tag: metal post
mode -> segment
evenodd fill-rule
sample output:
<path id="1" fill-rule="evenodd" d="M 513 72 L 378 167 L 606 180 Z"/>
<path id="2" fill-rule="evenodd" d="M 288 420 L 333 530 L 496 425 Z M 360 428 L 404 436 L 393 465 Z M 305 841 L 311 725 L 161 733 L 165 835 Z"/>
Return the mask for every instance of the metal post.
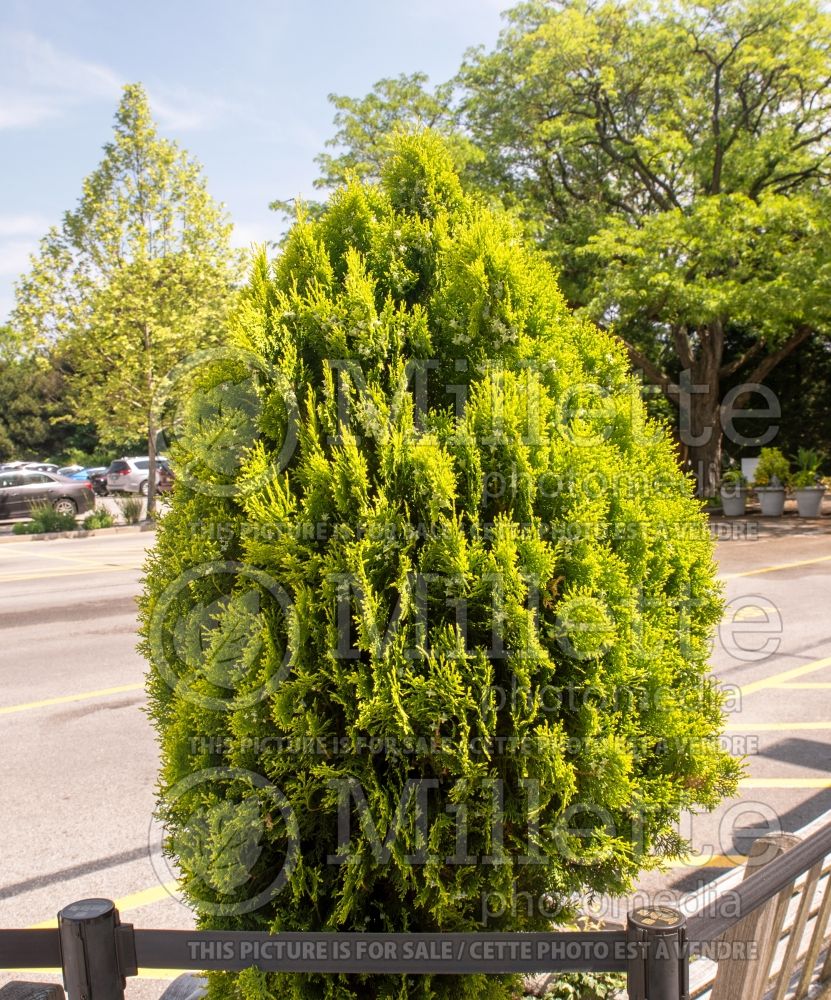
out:
<path id="1" fill-rule="evenodd" d="M 627 933 L 629 944 L 628 993 L 630 1000 L 689 1000 L 689 968 L 685 917 L 678 911 L 668 907 L 639 907 L 628 914 Z"/>
<path id="2" fill-rule="evenodd" d="M 121 927 L 117 910 L 111 900 L 94 898 L 76 902 L 62 909 L 58 915 L 60 945 L 64 984 L 69 1000 L 124 1000 L 125 975 L 135 974 L 133 970 L 123 966 L 134 964 L 134 959 L 125 961 L 125 935 L 119 932 L 127 931 L 126 944 L 132 941 L 132 926 Z"/>

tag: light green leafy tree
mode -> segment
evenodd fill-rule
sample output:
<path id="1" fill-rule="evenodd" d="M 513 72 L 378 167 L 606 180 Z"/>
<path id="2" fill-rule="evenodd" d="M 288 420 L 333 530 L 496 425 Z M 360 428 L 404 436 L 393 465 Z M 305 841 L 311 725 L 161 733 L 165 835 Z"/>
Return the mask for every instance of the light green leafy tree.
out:
<path id="1" fill-rule="evenodd" d="M 315 159 L 322 172 L 315 186 L 331 188 L 344 183 L 351 174 L 361 179 L 378 179 L 383 161 L 389 155 L 392 134 L 402 127 L 417 130 L 428 128 L 444 137 L 449 151 L 457 166 L 464 164 L 470 156 L 479 156 L 459 132 L 457 116 L 452 109 L 452 85 L 443 84 L 430 91 L 426 73 L 415 73 L 380 80 L 367 97 L 356 99 L 341 95 L 330 95 L 330 101 L 336 109 L 334 121 L 337 128 L 336 135 L 326 143 L 335 153 L 322 153 Z"/>
<path id="2" fill-rule="evenodd" d="M 19 282 L 12 322 L 29 348 L 61 341 L 70 363 L 70 403 L 76 415 L 94 422 L 101 442 L 116 444 L 146 435 L 149 466 L 147 482 L 148 517 L 154 512 L 157 440 L 177 387 L 170 385 L 170 372 L 187 356 L 218 343 L 236 277 L 237 259 L 229 244 L 231 226 L 222 208 L 210 197 L 199 166 L 174 143 L 158 136 L 143 87 L 128 84 L 116 114 L 113 140 L 104 147 L 103 161 L 85 181 L 77 207 L 44 237 L 29 272 Z"/>
<path id="3" fill-rule="evenodd" d="M 465 161 L 466 177 L 519 213 L 556 264 L 566 298 L 621 337 L 635 367 L 664 395 L 675 416 L 683 450 L 705 496 L 717 490 L 725 429 L 732 429 L 731 413 L 768 408 L 758 393 L 738 390 L 738 384 L 763 385 L 779 363 L 803 345 L 828 333 L 831 319 L 828 186 L 831 125 L 831 19 L 814 0 L 706 0 L 602 2 L 530 0 L 513 8 L 495 50 L 471 52 L 454 83 L 417 98 L 447 103 L 435 118 L 460 130 L 456 142 L 479 151 Z M 324 181 L 338 176 L 343 166 L 369 165 L 390 121 L 408 123 L 414 97 L 384 83 L 364 100 L 337 99 L 337 143 L 347 150 L 333 163 L 323 158 Z"/>

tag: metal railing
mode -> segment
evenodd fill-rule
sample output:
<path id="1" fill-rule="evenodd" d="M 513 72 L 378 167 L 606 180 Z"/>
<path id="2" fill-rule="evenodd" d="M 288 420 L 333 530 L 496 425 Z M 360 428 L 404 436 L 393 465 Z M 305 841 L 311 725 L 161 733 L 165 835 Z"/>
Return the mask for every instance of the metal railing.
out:
<path id="1" fill-rule="evenodd" d="M 115 905 L 110 900 L 92 899 L 76 902 L 59 911 L 57 929 L 0 930 L 0 968 L 61 969 L 69 1000 L 123 1000 L 127 979 L 142 970 L 160 969 L 237 971 L 256 965 L 260 970 L 302 973 L 424 974 L 608 972 L 626 973 L 629 1000 L 685 1000 L 689 995 L 690 958 L 704 956 L 730 962 L 732 956 L 720 954 L 727 934 L 784 892 L 789 896 L 797 879 L 820 865 L 831 850 L 831 821 L 716 899 L 713 904 L 687 921 L 679 910 L 665 906 L 636 908 L 628 914 L 626 930 L 568 931 L 529 933 L 329 933 L 159 930 L 141 929 L 121 922 Z M 825 893 L 831 900 L 831 875 Z M 824 927 L 816 927 L 814 936 L 824 934 Z M 34 991 L 45 989 L 41 983 L 32 985 Z M 824 920 L 830 907 L 823 905 Z"/>

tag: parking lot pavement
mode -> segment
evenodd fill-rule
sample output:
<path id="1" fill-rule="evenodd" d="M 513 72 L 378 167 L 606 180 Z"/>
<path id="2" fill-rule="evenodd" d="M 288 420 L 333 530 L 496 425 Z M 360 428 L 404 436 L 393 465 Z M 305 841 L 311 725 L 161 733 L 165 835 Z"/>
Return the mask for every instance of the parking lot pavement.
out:
<path id="1" fill-rule="evenodd" d="M 736 757 L 745 757 L 746 773 L 737 796 L 722 803 L 715 813 L 684 817 L 679 829 L 692 841 L 692 857 L 675 863 L 664 874 L 650 873 L 639 884 L 645 895 L 669 889 L 673 895 L 699 888 L 742 860 L 754 838 L 769 830 L 796 831 L 831 808 L 831 532 L 820 530 L 812 533 L 772 536 L 720 543 L 717 553 L 728 607 L 716 636 L 712 659 L 714 673 L 726 691 L 728 712 L 724 744 Z"/>
<path id="2" fill-rule="evenodd" d="M 60 906 L 87 895 L 115 898 L 125 918 L 143 927 L 190 927 L 193 916 L 175 897 L 175 885 L 158 872 L 148 848 L 157 766 L 154 734 L 143 712 L 143 663 L 137 652 L 135 603 L 144 556 L 153 539 L 152 531 L 82 538 L 0 544 L 0 626 L 3 652 L 0 689 L 5 761 L 0 777 L 2 872 L 0 879 L 0 926 L 32 926 L 52 920 Z M 726 740 L 734 753 L 747 755 L 748 774 L 738 796 L 711 815 L 685 818 L 682 829 L 693 841 L 694 858 L 643 880 L 644 891 L 691 889 L 739 861 L 755 832 L 777 823 L 793 831 L 831 807 L 831 532 L 722 541 L 717 548 L 729 606 L 712 652 L 715 673 L 732 693 Z M 128 995 L 136 1000 L 159 996 L 162 983 L 156 978 L 129 980 Z M 1 983 L 21 973 L 3 973 Z"/>
<path id="3" fill-rule="evenodd" d="M 123 519 L 123 515 L 119 500 L 128 499 L 137 499 L 141 500 L 141 511 L 140 518 L 144 519 L 146 510 L 146 499 L 136 494 L 130 494 L 117 497 L 110 495 L 103 497 L 99 495 L 96 499 L 96 509 L 102 509 L 108 511 L 119 524 Z M 168 503 L 165 496 L 156 495 L 156 502 L 157 510 L 160 515 L 168 509 Z"/>
<path id="4" fill-rule="evenodd" d="M 116 898 L 126 920 L 137 911 L 144 926 L 192 927 L 192 914 L 170 894 L 174 887 L 159 879 L 147 849 L 158 765 L 153 733 L 144 713 L 143 662 L 136 651 L 136 596 L 146 550 L 154 540 L 150 531 L 72 539 L 9 542 L 0 546 L 0 637 L 3 653 L 0 669 L 0 723 L 3 733 L 4 766 L 0 772 L 0 842 L 4 860 L 0 882 L 0 926 L 35 926 L 53 920 L 60 906 L 91 895 Z M 137 1000 L 160 996 L 164 984 L 152 979 L 130 980 L 129 995 Z M 0 973 L 0 983 L 21 977 L 21 973 Z M 56 976 L 25 975 L 56 981 Z"/>

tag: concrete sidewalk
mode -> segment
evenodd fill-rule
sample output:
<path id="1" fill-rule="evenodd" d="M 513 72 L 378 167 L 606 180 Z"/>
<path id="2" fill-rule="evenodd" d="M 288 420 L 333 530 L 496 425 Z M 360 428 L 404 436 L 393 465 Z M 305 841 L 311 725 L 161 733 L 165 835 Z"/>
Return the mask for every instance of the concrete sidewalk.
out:
<path id="1" fill-rule="evenodd" d="M 780 517 L 770 517 L 762 516 L 757 505 L 753 505 L 746 515 L 741 517 L 726 517 L 722 514 L 714 514 L 708 515 L 713 536 L 720 541 L 786 537 L 791 535 L 806 536 L 826 535 L 831 534 L 831 500 L 827 496 L 823 505 L 822 516 L 817 518 L 802 518 L 797 515 L 796 500 L 787 500 L 784 514 Z"/>

